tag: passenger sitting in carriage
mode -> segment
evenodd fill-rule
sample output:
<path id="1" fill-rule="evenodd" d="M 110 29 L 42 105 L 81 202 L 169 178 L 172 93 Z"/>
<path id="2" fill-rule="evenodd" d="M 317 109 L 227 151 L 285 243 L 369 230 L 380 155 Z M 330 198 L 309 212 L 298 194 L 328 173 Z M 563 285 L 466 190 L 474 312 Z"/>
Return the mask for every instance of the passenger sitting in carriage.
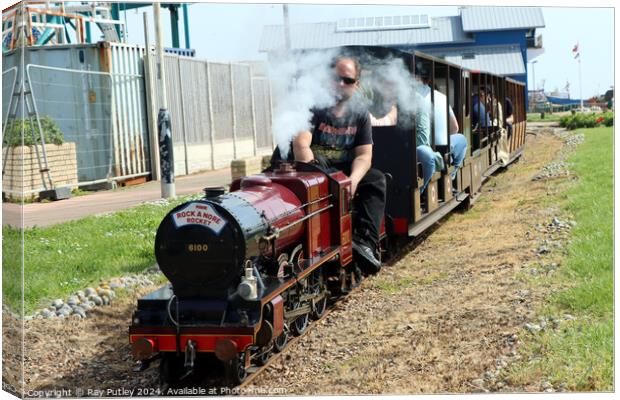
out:
<path id="1" fill-rule="evenodd" d="M 473 129 L 491 127 L 491 120 L 489 114 L 487 110 L 488 103 L 488 99 L 487 95 L 490 94 L 490 90 L 484 86 L 479 86 L 478 93 L 473 95 L 472 100 L 473 105 L 472 108 L 472 117 L 471 122 Z"/>
<path id="2" fill-rule="evenodd" d="M 445 95 L 437 90 L 433 91 L 434 106 L 431 101 L 430 74 L 420 65 L 416 71 L 416 78 L 422 82 L 418 87 L 418 100 L 421 104 L 417 107 L 416 120 L 416 156 L 422 167 L 424 183 L 420 191 L 421 195 L 425 191 L 432 176 L 436 170 L 442 170 L 444 166 L 443 159 L 440 153 L 433 150 L 431 146 L 431 114 L 434 118 L 435 136 L 435 144 L 447 145 L 448 133 L 450 136 L 450 149 L 451 165 L 455 166 L 450 178 L 455 179 L 458 168 L 462 165 L 467 150 L 467 139 L 459 131 L 458 122 L 451 107 L 449 107 L 449 114 L 447 118 L 445 114 L 447 99 Z"/>

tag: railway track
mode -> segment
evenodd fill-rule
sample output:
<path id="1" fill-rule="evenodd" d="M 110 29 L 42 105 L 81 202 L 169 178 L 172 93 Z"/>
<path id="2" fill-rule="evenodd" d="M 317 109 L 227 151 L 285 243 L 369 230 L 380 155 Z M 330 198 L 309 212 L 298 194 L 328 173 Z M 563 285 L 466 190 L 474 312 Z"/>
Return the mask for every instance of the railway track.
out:
<path id="1" fill-rule="evenodd" d="M 249 386 L 267 369 L 283 356 L 297 343 L 305 336 L 314 329 L 333 312 L 339 309 L 345 299 L 361 290 L 361 284 L 367 277 L 363 277 L 352 289 L 345 293 L 329 297 L 327 306 L 322 316 L 315 320 L 309 320 L 307 327 L 301 335 L 295 336 L 290 336 L 284 348 L 281 352 L 272 352 L 268 360 L 262 366 L 254 365 L 246 369 L 247 376 L 243 382 L 235 387 L 231 387 L 229 382 L 225 377 L 219 378 L 209 378 L 199 383 L 194 381 L 192 385 L 206 386 L 210 388 L 219 388 L 222 395 L 234 394 Z M 392 253 L 383 264 L 383 269 L 389 268 L 396 263 L 405 255 L 425 240 L 435 228 L 432 227 L 422 234 L 395 247 L 396 251 Z M 162 393 L 168 390 L 160 388 Z M 229 390 L 221 391 L 225 388 L 229 388 Z"/>
<path id="2" fill-rule="evenodd" d="M 302 335 L 296 336 L 289 340 L 285 348 L 280 353 L 273 353 L 266 363 L 261 366 L 253 366 L 247 369 L 248 377 L 239 385 L 235 388 L 242 389 L 249 386 L 257 379 L 260 374 L 272 365 L 276 361 L 286 354 L 291 347 L 298 342 L 312 330 L 319 326 L 321 321 L 325 320 L 331 313 L 337 310 L 342 301 L 360 290 L 361 284 L 365 278 L 363 278 L 354 288 L 344 295 L 334 297 L 330 298 L 331 303 L 320 318 L 309 323 L 308 327 Z M 429 231 L 409 241 L 406 245 L 402 247 L 387 260 L 383 265 L 383 269 L 391 266 L 396 263 L 399 259 L 425 240 L 429 235 Z"/>
<path id="3" fill-rule="evenodd" d="M 260 374 L 262 372 L 268 368 L 276 361 L 280 359 L 289 349 L 292 346 L 299 341 L 311 331 L 318 326 L 320 322 L 327 318 L 327 316 L 337 309 L 337 305 L 346 297 L 339 297 L 328 307 L 320 318 L 311 322 L 302 335 L 296 336 L 289 340 L 284 349 L 278 353 L 273 353 L 266 363 L 261 366 L 252 366 L 247 371 L 249 375 L 237 388 L 241 389 L 250 385 Z M 359 290 L 359 285 L 349 292 L 347 296 Z"/>

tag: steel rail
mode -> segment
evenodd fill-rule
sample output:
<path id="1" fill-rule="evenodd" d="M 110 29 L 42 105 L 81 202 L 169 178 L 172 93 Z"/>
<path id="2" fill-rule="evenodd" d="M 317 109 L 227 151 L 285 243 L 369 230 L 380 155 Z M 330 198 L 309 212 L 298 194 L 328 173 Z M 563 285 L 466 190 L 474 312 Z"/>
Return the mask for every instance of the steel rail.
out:
<path id="1" fill-rule="evenodd" d="M 352 294 L 360 290 L 361 283 L 365 279 L 362 279 L 358 285 L 347 293 L 341 296 L 337 297 L 333 304 L 325 310 L 324 314 L 318 319 L 310 322 L 304 333 L 289 339 L 284 349 L 278 353 L 273 352 L 268 361 L 253 372 L 248 374 L 248 377 L 239 385 L 235 387 L 241 389 L 250 384 L 266 369 L 272 365 L 275 361 L 279 359 L 295 344 L 308 334 L 312 330 L 319 325 L 320 322 L 327 318 L 332 312 L 336 310 L 336 306 L 343 300 L 347 298 Z"/>

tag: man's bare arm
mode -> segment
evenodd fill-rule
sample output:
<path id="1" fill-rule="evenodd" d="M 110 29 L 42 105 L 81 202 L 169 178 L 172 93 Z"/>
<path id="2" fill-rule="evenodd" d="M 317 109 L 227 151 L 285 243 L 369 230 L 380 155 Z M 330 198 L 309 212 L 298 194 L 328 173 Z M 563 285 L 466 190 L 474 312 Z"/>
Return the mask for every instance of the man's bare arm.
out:
<path id="1" fill-rule="evenodd" d="M 309 162 L 313 160 L 314 156 L 310 146 L 312 142 L 312 136 L 311 132 L 307 131 L 301 131 L 296 136 L 293 141 L 293 150 L 296 161 Z"/>
<path id="2" fill-rule="evenodd" d="M 355 194 L 358 184 L 365 175 L 371 166 L 372 160 L 372 153 L 373 145 L 369 144 L 365 145 L 362 145 L 355 147 L 355 157 L 352 163 L 351 170 L 350 178 L 352 183 L 352 193 Z"/>
<path id="3" fill-rule="evenodd" d="M 458 133 L 459 131 L 459 127 L 458 122 L 456 118 L 453 113 L 450 113 L 449 124 L 449 133 L 451 134 Z"/>

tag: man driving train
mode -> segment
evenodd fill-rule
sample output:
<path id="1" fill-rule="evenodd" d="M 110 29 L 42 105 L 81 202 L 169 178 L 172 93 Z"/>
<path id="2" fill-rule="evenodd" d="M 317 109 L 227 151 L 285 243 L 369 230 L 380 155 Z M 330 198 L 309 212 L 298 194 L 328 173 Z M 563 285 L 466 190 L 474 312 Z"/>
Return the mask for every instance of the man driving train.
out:
<path id="1" fill-rule="evenodd" d="M 327 109 L 313 109 L 310 129 L 299 132 L 293 141 L 293 150 L 296 161 L 309 162 L 318 159 L 324 159 L 327 165 L 341 170 L 350 177 L 356 212 L 356 218 L 354 222 L 353 249 L 364 266 L 371 271 L 380 269 L 380 263 L 378 252 L 380 223 L 384 213 L 386 197 L 386 181 L 383 173 L 371 167 L 373 143 L 369 113 L 367 108 L 356 93 L 360 85 L 361 66 L 356 59 L 349 57 L 339 57 L 332 63 L 333 79 L 336 96 L 336 104 Z"/>

